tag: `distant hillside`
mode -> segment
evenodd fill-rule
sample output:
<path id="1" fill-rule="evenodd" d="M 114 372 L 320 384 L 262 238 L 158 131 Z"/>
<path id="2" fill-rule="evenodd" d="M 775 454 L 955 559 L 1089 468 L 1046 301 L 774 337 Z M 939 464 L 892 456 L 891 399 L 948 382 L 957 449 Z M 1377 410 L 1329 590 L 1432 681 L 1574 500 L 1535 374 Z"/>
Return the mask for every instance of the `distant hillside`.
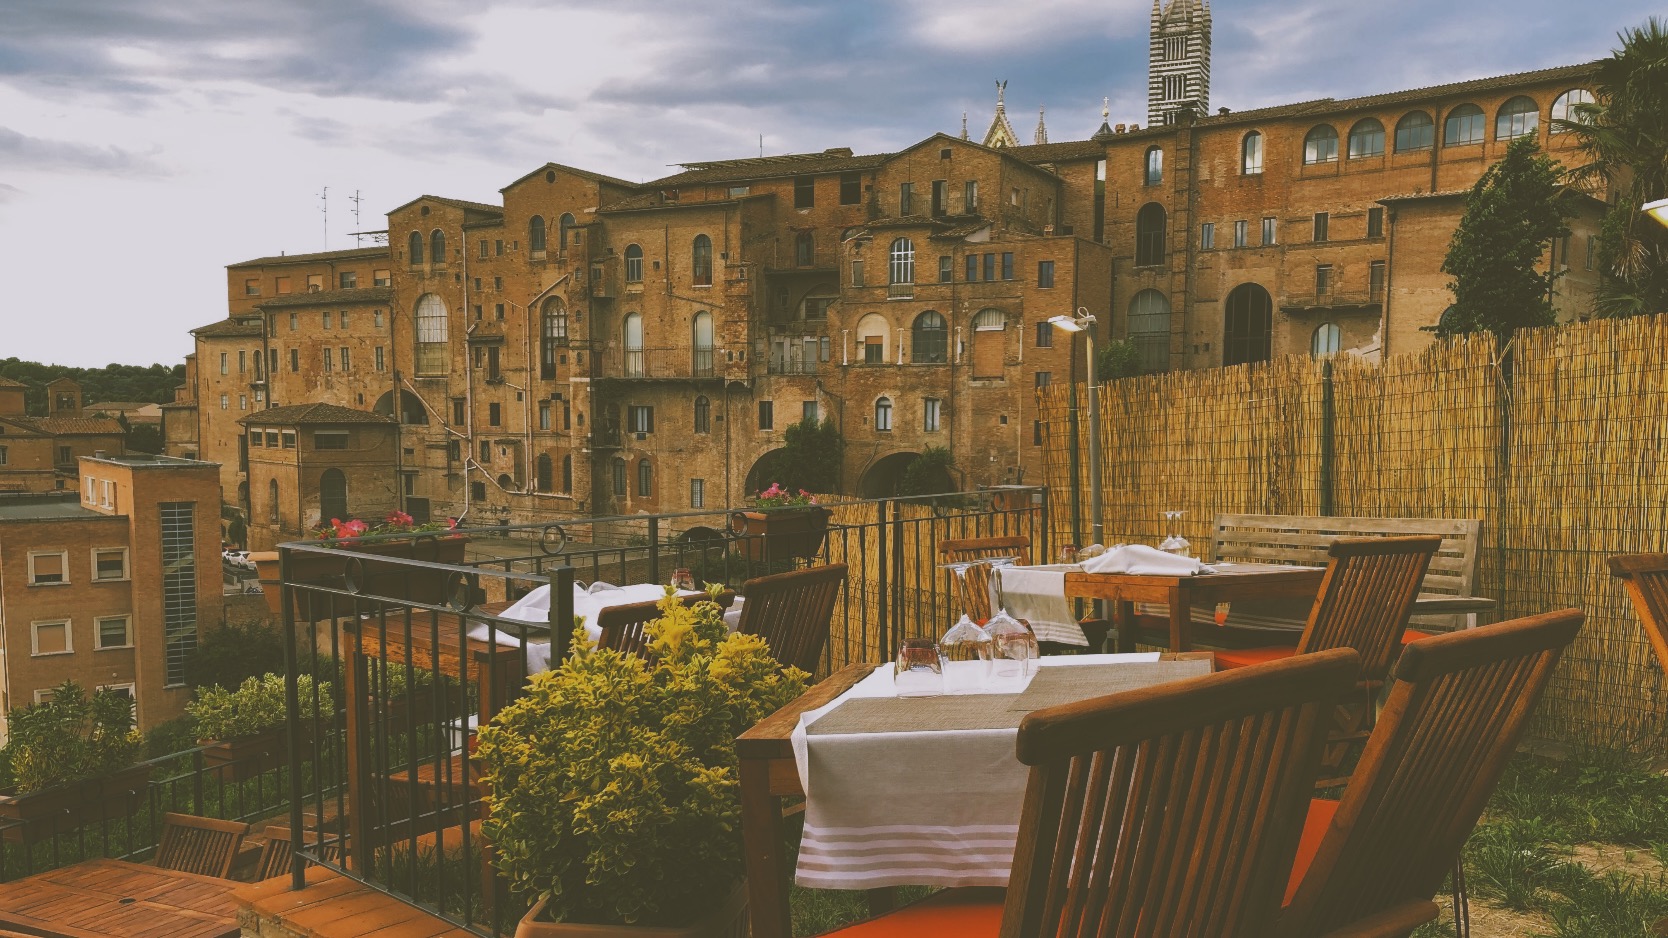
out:
<path id="1" fill-rule="evenodd" d="M 44 385 L 57 378 L 67 376 L 81 384 L 84 403 L 107 401 L 136 401 L 167 403 L 173 400 L 175 387 L 184 382 L 184 366 L 154 364 L 147 366 L 126 365 L 113 363 L 101 368 L 84 368 L 44 364 L 12 358 L 0 359 L 0 375 L 28 385 L 27 400 L 28 412 L 33 415 L 46 415 Z"/>

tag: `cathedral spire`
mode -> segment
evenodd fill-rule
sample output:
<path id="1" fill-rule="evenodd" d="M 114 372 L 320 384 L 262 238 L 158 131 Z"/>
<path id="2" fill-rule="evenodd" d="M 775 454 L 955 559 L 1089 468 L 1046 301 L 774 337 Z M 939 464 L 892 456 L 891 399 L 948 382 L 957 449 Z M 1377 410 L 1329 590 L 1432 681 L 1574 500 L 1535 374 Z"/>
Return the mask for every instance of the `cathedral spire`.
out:
<path id="1" fill-rule="evenodd" d="M 1047 132 L 1045 122 L 1045 107 L 1039 105 L 1039 120 L 1034 135 L 1034 144 L 1040 145 L 1048 143 Z"/>
<path id="2" fill-rule="evenodd" d="M 1148 124 L 1152 126 L 1176 123 L 1187 114 L 1199 115 L 1208 112 L 1212 24 L 1207 0 L 1169 0 L 1168 7 L 1155 0 L 1150 31 L 1149 51 Z"/>
<path id="3" fill-rule="evenodd" d="M 1005 112 L 1005 94 L 1006 80 L 996 80 L 997 100 L 993 120 L 982 141 L 984 146 L 995 148 L 1018 146 L 1019 141 L 1017 135 Z"/>
<path id="4" fill-rule="evenodd" d="M 968 140 L 968 112 L 964 110 L 962 117 L 960 139 L 964 140 Z"/>
<path id="5" fill-rule="evenodd" d="M 1102 119 L 1102 123 L 1091 139 L 1097 141 L 1103 141 L 1115 135 L 1109 123 L 1109 98 L 1103 96 Z"/>

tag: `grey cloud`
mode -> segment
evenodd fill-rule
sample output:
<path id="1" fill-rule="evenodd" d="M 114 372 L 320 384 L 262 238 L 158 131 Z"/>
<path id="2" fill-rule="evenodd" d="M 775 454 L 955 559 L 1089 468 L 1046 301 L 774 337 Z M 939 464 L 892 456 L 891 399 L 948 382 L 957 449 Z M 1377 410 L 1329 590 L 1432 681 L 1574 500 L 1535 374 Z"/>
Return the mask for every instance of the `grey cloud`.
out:
<path id="1" fill-rule="evenodd" d="M 21 189 L 4 183 L 0 183 L 0 205 L 2 205 L 20 198 L 25 193 Z"/>
<path id="2" fill-rule="evenodd" d="M 152 176 L 167 175 L 167 168 L 151 154 L 137 153 L 112 146 L 100 146 L 28 136 L 6 127 L 0 127 L 0 162 L 15 169 L 54 171 L 70 170 L 87 171 L 118 176 Z"/>

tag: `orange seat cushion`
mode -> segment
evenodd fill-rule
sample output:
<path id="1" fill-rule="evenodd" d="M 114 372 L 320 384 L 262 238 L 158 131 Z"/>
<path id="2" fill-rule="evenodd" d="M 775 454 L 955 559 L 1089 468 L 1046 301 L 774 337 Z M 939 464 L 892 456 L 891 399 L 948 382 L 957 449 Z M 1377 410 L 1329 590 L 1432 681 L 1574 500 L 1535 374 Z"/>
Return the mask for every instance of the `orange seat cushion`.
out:
<path id="1" fill-rule="evenodd" d="M 1291 657 L 1297 652 L 1295 646 L 1266 646 L 1257 648 L 1221 650 L 1214 653 L 1218 670 L 1225 670 L 1265 663 Z"/>
<path id="2" fill-rule="evenodd" d="M 943 890 L 891 912 L 824 934 L 844 938 L 995 938 L 999 934 L 1003 913 L 1004 890 L 998 887 L 968 887 Z"/>
<path id="3" fill-rule="evenodd" d="M 1302 880 L 1313 862 L 1326 833 L 1341 802 L 1328 799 L 1312 799 L 1308 809 L 1297 852 L 1282 904 L 1289 905 L 1293 899 Z"/>
<path id="4" fill-rule="evenodd" d="M 1401 637 L 1401 641 L 1404 646 L 1425 638 L 1432 637 L 1431 633 L 1428 633 L 1413 629 L 1406 629 Z"/>

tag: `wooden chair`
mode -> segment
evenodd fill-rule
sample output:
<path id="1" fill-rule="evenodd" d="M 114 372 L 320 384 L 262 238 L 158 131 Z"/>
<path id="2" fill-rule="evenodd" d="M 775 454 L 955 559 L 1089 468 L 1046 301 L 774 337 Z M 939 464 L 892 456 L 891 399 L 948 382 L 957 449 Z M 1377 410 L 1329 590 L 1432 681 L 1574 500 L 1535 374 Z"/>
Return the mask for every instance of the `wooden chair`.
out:
<path id="1" fill-rule="evenodd" d="M 1276 933 L 1284 938 L 1324 935 L 1366 915 L 1379 916 L 1391 925 L 1382 934 L 1404 934 L 1437 914 L 1431 901 L 1457 859 L 1516 747 L 1565 647 L 1572 641 L 1584 620 L 1580 610 L 1566 610 L 1432 637 L 1408 646 L 1398 662 L 1393 687 L 1378 725 L 1341 801 L 1313 801 L 1288 890 L 1289 906 Z"/>
<path id="2" fill-rule="evenodd" d="M 250 826 L 246 823 L 171 813 L 164 813 L 159 843 L 155 855 L 154 865 L 160 868 L 222 878 L 228 876 Z"/>
<path id="3" fill-rule="evenodd" d="M 940 540 L 938 546 L 941 562 L 948 563 L 1003 557 L 1019 557 L 1022 564 L 1031 557 L 1031 540 L 1027 535 Z M 992 569 L 989 564 L 976 564 L 967 569 L 964 576 L 954 575 L 953 590 L 962 609 L 969 617 L 982 624 L 991 616 L 989 583 Z M 1078 622 L 1088 641 L 1088 650 L 1093 653 L 1102 649 L 1111 624 L 1102 619 L 1087 618 Z M 1066 650 L 1071 646 L 1052 646 L 1044 650 L 1050 654 Z"/>
<path id="4" fill-rule="evenodd" d="M 946 890 L 896 912 L 836 933 L 844 938 L 956 936 L 1083 936 L 1188 935 L 1203 938 L 1268 935 L 1278 914 L 1290 858 L 1294 857 L 1330 709 L 1351 690 L 1359 665 L 1355 653 L 1343 648 L 1252 669 L 1175 682 L 1033 712 L 1018 730 L 1017 758 L 1031 767 L 1006 899 L 980 890 Z"/>
<path id="5" fill-rule="evenodd" d="M 1018 557 L 1021 563 L 1028 562 L 1031 554 L 1031 540 L 1027 535 L 956 539 L 946 539 L 938 541 L 938 550 L 943 563 L 979 560 L 997 557 Z"/>
<path id="6" fill-rule="evenodd" d="M 601 631 L 597 647 L 647 658 L 648 637 L 645 631 L 646 625 L 661 618 L 658 600 L 607 607 L 598 613 L 596 624 Z M 726 590 L 718 596 L 717 603 L 722 610 L 733 605 L 735 593 Z M 685 605 L 692 606 L 709 598 L 704 595 L 696 597 L 686 597 L 683 601 Z"/>
<path id="7" fill-rule="evenodd" d="M 286 875 L 290 872 L 293 843 L 288 825 L 269 825 L 263 833 L 265 839 L 251 881 L 260 881 Z M 314 830 L 305 833 L 305 840 L 323 860 L 340 861 L 341 843 L 338 835 L 327 842 L 321 843 L 320 834 Z"/>
<path id="8" fill-rule="evenodd" d="M 743 584 L 742 591 L 745 597 L 738 631 L 763 636 L 777 662 L 814 674 L 827 639 L 834 607 L 847 576 L 847 564 L 831 564 L 750 579 Z"/>
<path id="9" fill-rule="evenodd" d="M 1622 579 L 1659 662 L 1668 669 L 1668 553 L 1613 555 L 1607 559 L 1612 575 Z"/>

